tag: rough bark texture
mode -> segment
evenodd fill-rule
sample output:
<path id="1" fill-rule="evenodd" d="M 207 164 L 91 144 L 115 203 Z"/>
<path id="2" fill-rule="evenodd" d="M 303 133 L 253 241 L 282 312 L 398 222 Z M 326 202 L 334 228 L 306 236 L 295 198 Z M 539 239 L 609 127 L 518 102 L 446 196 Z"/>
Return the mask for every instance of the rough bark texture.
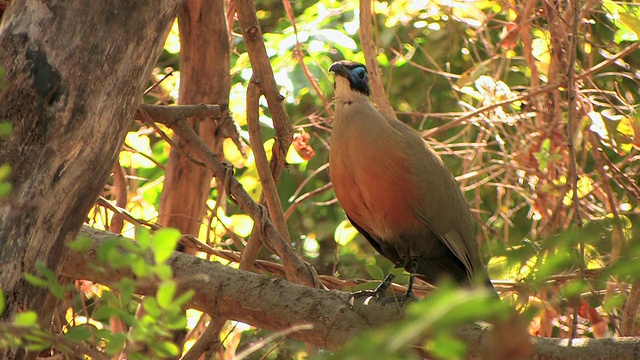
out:
<path id="1" fill-rule="evenodd" d="M 224 0 L 187 0 L 178 17 L 181 44 L 180 59 L 180 85 L 179 103 L 183 105 L 204 103 L 223 105 L 223 112 L 227 107 L 230 86 L 230 48 Z M 183 233 L 198 236 L 200 225 L 204 215 L 206 200 L 209 194 L 212 172 L 205 168 L 197 165 L 172 148 L 166 170 L 164 187 L 160 201 L 158 224 L 179 229 Z M 188 120 L 189 124 L 209 147 L 217 154 L 222 154 L 222 143 L 225 137 L 225 131 L 220 131 L 219 126 L 225 127 L 231 125 L 219 123 L 210 118 L 193 118 Z M 178 146 L 184 147 L 184 141 L 176 136 L 175 141 Z M 188 253 L 193 253 L 193 249 L 185 249 Z M 227 119 L 223 116 L 221 121 L 232 121 Z"/>
<path id="2" fill-rule="evenodd" d="M 275 331 L 287 329 L 294 325 L 313 324 L 313 330 L 291 334 L 292 337 L 327 348 L 334 349 L 359 332 L 395 319 L 400 315 L 396 306 L 373 305 L 364 310 L 360 306 L 353 310 L 347 304 L 348 293 L 323 290 L 292 283 L 280 278 L 263 276 L 250 272 L 235 269 L 179 252 L 174 252 L 167 262 L 173 270 L 175 282 L 179 285 L 175 293 L 183 293 L 191 288 L 197 293 L 186 306 L 205 312 L 214 317 L 236 320 L 262 328 Z M 70 252 L 61 273 L 72 278 L 89 279 L 106 284 L 114 284 L 124 277 L 135 279 L 135 275 L 129 270 L 123 268 L 111 270 L 100 274 L 93 272 L 91 265 L 96 263 L 96 251 L 104 241 L 118 235 L 85 227 L 81 231 L 81 236 L 88 236 L 93 239 L 93 244 L 89 250 L 82 254 Z M 138 292 L 144 295 L 154 295 L 157 291 L 158 281 L 146 279 L 138 282 Z"/>
<path id="3" fill-rule="evenodd" d="M 34 266 L 36 260 L 42 260 L 50 268 L 59 269 L 63 261 L 65 240 L 75 237 L 91 206 L 99 195 L 112 168 L 141 97 L 151 70 L 162 48 L 164 40 L 181 4 L 181 0 L 143 1 L 114 0 L 114 2 L 13 0 L 3 17 L 0 26 L 0 65 L 6 73 L 5 87 L 0 95 L 0 120 L 12 122 L 13 130 L 10 136 L 0 139 L 0 163 L 9 163 L 12 169 L 10 179 L 13 189 L 8 196 L 0 199 L 0 286 L 6 299 L 7 307 L 0 320 L 7 320 L 26 308 L 36 310 L 46 324 L 51 303 L 46 301 L 48 290 L 30 285 L 23 280 L 23 272 L 37 273 Z M 24 354 L 0 353 L 0 358 L 22 358 Z"/>
<path id="4" fill-rule="evenodd" d="M 195 297 L 186 305 L 212 315 L 232 319 L 270 330 L 279 331 L 303 324 L 314 325 L 311 330 L 292 333 L 290 337 L 330 349 L 336 349 L 358 333 L 397 319 L 402 315 L 394 304 L 381 305 L 373 301 L 369 306 L 357 306 L 351 309 L 347 304 L 348 293 L 316 289 L 291 283 L 279 278 L 272 278 L 224 266 L 189 255 L 176 252 L 167 260 L 174 273 L 174 278 L 179 287 L 178 294 L 190 289 L 195 290 Z M 576 339 L 571 346 L 567 339 L 533 338 L 533 353 L 529 359 L 587 359 L 591 360 L 640 359 L 640 338 L 592 339 Z M 103 273 L 92 270 L 90 264 L 96 263 L 96 251 L 104 240 L 117 235 L 84 227 L 80 233 L 93 239 L 93 246 L 84 254 L 70 252 L 61 273 L 73 278 L 87 279 L 113 285 L 123 277 L 136 278 L 131 272 L 121 269 L 113 270 Z M 462 329 L 457 333 L 470 349 L 468 359 L 493 359 L 495 342 L 491 338 L 488 325 L 473 325 Z M 158 282 L 145 280 L 138 282 L 138 291 L 143 294 L 154 295 L 157 290 Z"/>

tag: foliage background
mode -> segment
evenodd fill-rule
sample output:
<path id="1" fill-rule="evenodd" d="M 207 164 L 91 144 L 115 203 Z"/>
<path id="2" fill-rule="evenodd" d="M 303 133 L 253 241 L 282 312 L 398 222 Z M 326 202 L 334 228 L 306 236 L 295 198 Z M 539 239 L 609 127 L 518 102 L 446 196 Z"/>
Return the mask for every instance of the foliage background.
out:
<path id="1" fill-rule="evenodd" d="M 625 307 L 640 296 L 636 286 L 640 190 L 638 186 L 640 119 L 637 114 L 639 70 L 640 6 L 617 1 L 581 1 L 577 37 L 572 29 L 570 4 L 526 1 L 373 1 L 375 41 L 385 89 L 399 119 L 421 131 L 457 177 L 468 198 L 485 261 L 501 295 L 529 312 L 531 335 L 569 337 L 573 313 L 579 312 L 577 335 L 597 338 L 618 335 L 638 335 L 636 310 Z M 373 251 L 364 239 L 349 225 L 329 186 L 328 158 L 331 132 L 332 80 L 327 71 L 332 62 L 345 58 L 364 63 L 359 36 L 359 9 L 356 2 L 298 0 L 290 4 L 290 13 L 280 0 L 255 2 L 274 73 L 297 134 L 286 160 L 291 166 L 283 173 L 278 189 L 295 249 L 313 265 L 329 286 L 347 291 L 357 287 L 359 278 L 377 278 L 392 265 Z M 116 203 L 130 214 L 121 233 L 134 237 L 136 226 L 155 222 L 170 145 L 148 126 L 134 123 L 119 158 L 126 180 L 125 185 L 111 182 L 87 221 L 92 226 L 108 230 Z M 214 181 L 198 238 L 215 249 L 241 252 L 251 230 L 252 220 L 229 201 L 217 202 L 219 193 Z M 160 83 L 145 95 L 145 103 L 175 105 L 180 84 L 179 35 L 175 24 L 150 83 Z M 245 95 L 252 72 L 237 22 L 233 22 L 230 108 L 247 144 Z M 221 333 L 220 358 L 231 358 L 271 334 L 239 323 L 229 321 Z M 224 157 L 236 167 L 235 174 L 256 201 L 262 189 L 250 148 L 245 159 L 230 139 L 225 140 Z M 249 358 L 301 358 L 307 350 L 302 343 L 278 339 L 245 356 Z M 190 329 L 188 347 L 202 331 L 206 317 L 188 310 L 185 321 Z M 275 133 L 269 111 L 263 101 L 260 119 L 268 153 Z M 77 284 L 82 298 L 100 303 L 103 290 L 99 285 Z M 66 322 L 86 315 L 86 304 L 67 303 Z M 238 266 L 224 251 L 198 255 Z M 278 263 L 276 256 L 263 249 L 260 258 Z M 575 111 L 570 111 L 570 96 L 575 98 Z M 126 185 L 126 199 L 117 194 Z M 95 326 L 115 326 L 105 320 Z M 136 306 L 124 305 L 133 315 Z"/>

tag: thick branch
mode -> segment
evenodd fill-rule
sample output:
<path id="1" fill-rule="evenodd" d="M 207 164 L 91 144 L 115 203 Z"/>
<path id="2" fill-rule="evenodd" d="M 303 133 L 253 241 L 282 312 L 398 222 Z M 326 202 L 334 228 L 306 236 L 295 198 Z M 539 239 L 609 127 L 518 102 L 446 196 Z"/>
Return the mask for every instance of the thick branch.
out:
<path id="1" fill-rule="evenodd" d="M 221 115 L 220 105 L 208 105 L 204 104 L 169 106 L 159 105 L 141 104 L 136 112 L 135 118 L 141 120 L 146 120 L 140 110 L 143 110 L 155 121 L 160 123 L 167 124 L 177 119 L 185 119 L 192 117 L 204 117 L 219 118 Z"/>
<path id="2" fill-rule="evenodd" d="M 300 324 L 312 324 L 312 329 L 293 333 L 288 336 L 329 349 L 335 349 L 362 331 L 379 326 L 399 318 L 400 313 L 394 304 L 381 305 L 375 301 L 366 306 L 357 306 L 352 309 L 347 304 L 348 293 L 322 290 L 294 284 L 278 278 L 272 278 L 228 267 L 186 254 L 175 252 L 168 261 L 173 271 L 175 280 L 179 285 L 178 293 L 192 289 L 196 294 L 187 306 L 210 314 L 239 321 L 262 328 L 274 331 L 284 330 Z M 640 338 L 592 339 L 574 339 L 570 346 L 568 339 L 534 338 L 534 353 L 530 359 L 582 359 L 587 358 L 591 360 L 634 359 L 640 350 Z M 96 263 L 96 251 L 105 240 L 118 235 L 85 227 L 80 234 L 92 238 L 94 244 L 84 253 L 70 252 L 62 270 L 63 275 L 73 278 L 88 279 L 110 285 L 117 283 L 122 277 L 135 278 L 131 272 L 123 269 L 111 270 L 105 273 L 94 271 L 90 264 Z M 480 359 L 491 353 L 488 326 L 467 326 L 457 334 L 469 345 L 469 359 Z M 145 295 L 155 295 L 158 285 L 156 281 L 147 279 L 138 283 L 138 292 Z"/>
<path id="3" fill-rule="evenodd" d="M 168 261 L 174 273 L 174 279 L 178 285 L 177 294 L 191 289 L 197 292 L 187 306 L 207 313 L 214 317 L 227 318 L 247 323 L 262 328 L 275 331 L 283 330 L 295 325 L 311 324 L 315 327 L 311 330 L 292 334 L 292 337 L 327 348 L 335 348 L 359 332 L 397 318 L 400 314 L 395 306 L 373 306 L 361 312 L 350 309 L 347 303 L 348 294 L 343 292 L 321 290 L 291 283 L 280 278 L 272 278 L 245 271 L 235 269 L 175 251 Z M 79 235 L 91 237 L 94 243 L 89 250 L 83 253 L 69 252 L 61 273 L 72 278 L 86 279 L 112 285 L 116 283 L 122 278 L 136 278 L 129 269 L 117 269 L 109 270 L 105 273 L 95 273 L 91 266 L 97 262 L 96 256 L 97 250 L 104 241 L 119 235 L 84 227 Z M 138 292 L 144 295 L 153 295 L 157 292 L 158 281 L 146 279 L 138 283 Z"/>

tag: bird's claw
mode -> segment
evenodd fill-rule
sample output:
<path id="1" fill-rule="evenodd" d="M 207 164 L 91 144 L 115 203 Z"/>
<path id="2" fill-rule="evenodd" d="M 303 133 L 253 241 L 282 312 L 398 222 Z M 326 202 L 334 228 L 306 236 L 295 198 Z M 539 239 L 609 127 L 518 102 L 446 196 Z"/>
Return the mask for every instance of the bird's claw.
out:
<path id="1" fill-rule="evenodd" d="M 407 293 L 402 296 L 397 298 L 391 299 L 394 300 L 401 305 L 404 305 L 418 300 L 418 298 L 412 293 Z"/>
<path id="2" fill-rule="evenodd" d="M 348 303 L 352 306 L 355 304 L 355 299 L 363 297 L 367 297 L 362 304 L 367 305 L 371 300 L 380 301 L 384 305 L 392 302 L 400 305 L 404 305 L 419 300 L 411 291 L 399 297 L 386 297 L 386 291 L 372 290 L 362 290 L 351 293 L 348 299 Z"/>
<path id="3" fill-rule="evenodd" d="M 363 303 L 366 305 L 372 300 L 370 299 L 382 300 L 387 299 L 385 292 L 385 290 L 381 291 L 380 292 L 380 288 L 375 290 L 363 290 L 354 292 L 349 295 L 348 302 L 352 307 L 355 303 L 355 299 L 363 297 L 367 297 Z"/>

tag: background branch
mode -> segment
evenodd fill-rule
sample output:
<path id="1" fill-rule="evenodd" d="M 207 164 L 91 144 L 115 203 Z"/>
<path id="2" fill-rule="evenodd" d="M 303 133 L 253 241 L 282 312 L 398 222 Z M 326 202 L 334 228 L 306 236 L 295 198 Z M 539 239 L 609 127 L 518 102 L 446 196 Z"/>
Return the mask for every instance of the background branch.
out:
<path id="1" fill-rule="evenodd" d="M 384 88 L 380 69 L 377 58 L 377 47 L 372 39 L 374 39 L 372 27 L 372 9 L 370 0 L 360 0 L 360 27 L 359 32 L 362 50 L 366 60 L 367 69 L 370 77 L 370 84 L 373 101 L 375 105 L 379 108 L 381 112 L 390 117 L 395 117 L 395 111 L 389 101 L 388 97 Z"/>
<path id="2" fill-rule="evenodd" d="M 261 233 L 282 260 L 287 274 L 287 278 L 298 283 L 313 286 L 319 284 L 317 277 L 310 267 L 306 265 L 269 220 L 264 217 L 265 208 L 256 203 L 232 174 L 230 166 L 223 164 L 217 156 L 202 141 L 183 119 L 173 119 L 167 124 L 184 142 L 185 147 L 191 151 L 212 171 L 213 175 L 222 186 L 227 189 L 234 200 L 253 220 L 255 224 L 261 224 Z M 166 119 L 160 119 L 160 123 Z"/>

